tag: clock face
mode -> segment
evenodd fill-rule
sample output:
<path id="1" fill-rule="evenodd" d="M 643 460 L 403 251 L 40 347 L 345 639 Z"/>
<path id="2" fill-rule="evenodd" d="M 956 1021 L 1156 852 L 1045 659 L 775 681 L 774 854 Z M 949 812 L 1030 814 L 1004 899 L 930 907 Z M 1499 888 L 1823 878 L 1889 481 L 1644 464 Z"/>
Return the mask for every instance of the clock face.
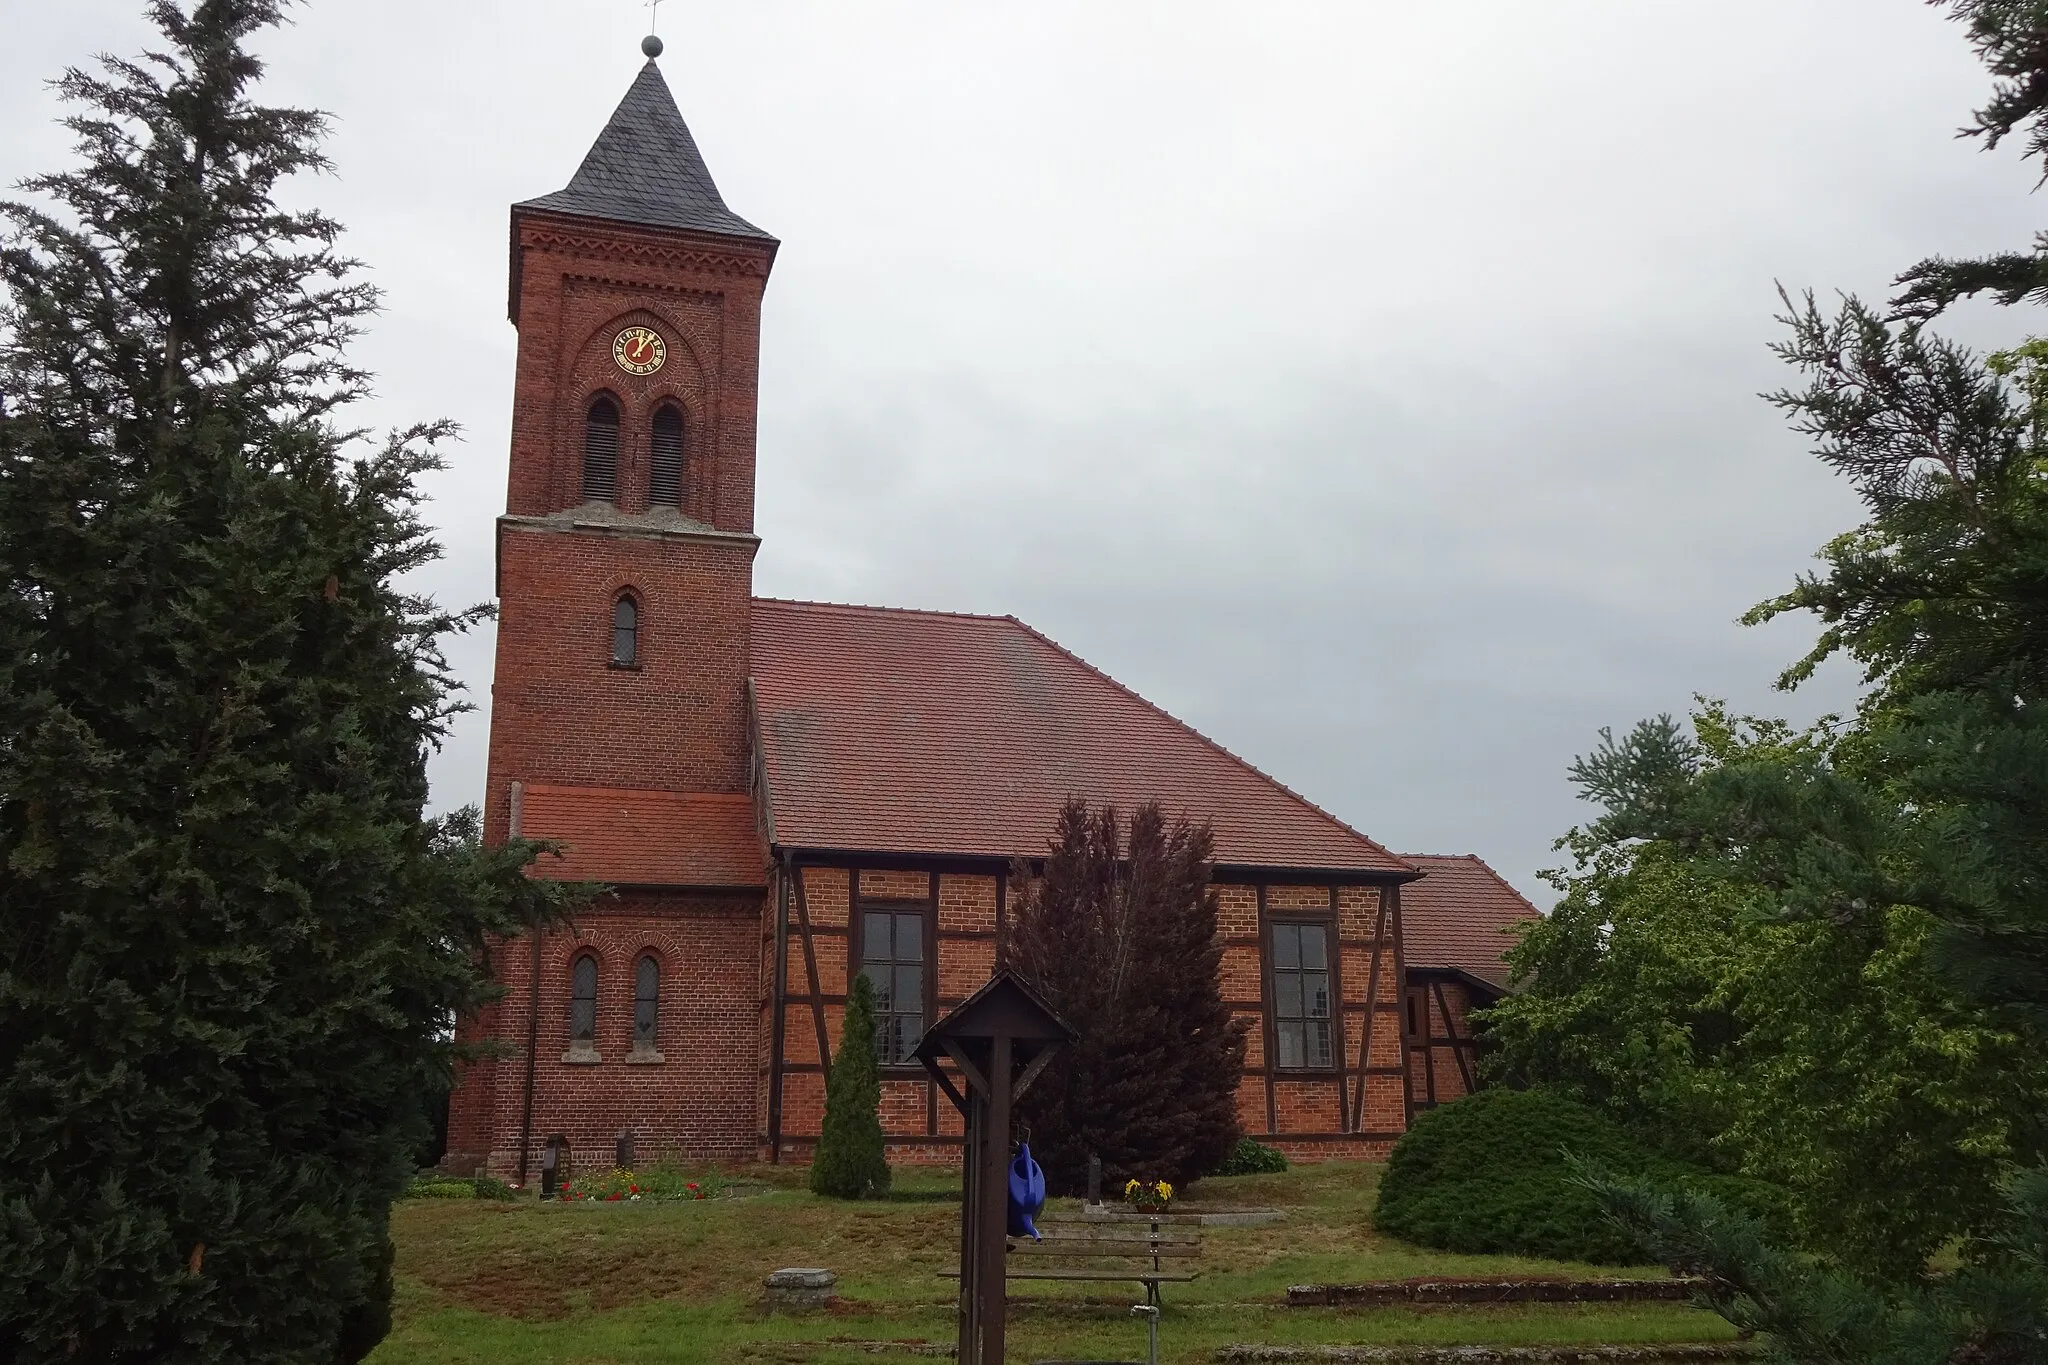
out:
<path id="1" fill-rule="evenodd" d="M 666 345 L 662 337 L 652 329 L 644 326 L 632 326 L 621 331 L 615 339 L 613 349 L 614 358 L 619 367 L 629 373 L 638 376 L 652 375 L 662 367 L 666 358 Z"/>

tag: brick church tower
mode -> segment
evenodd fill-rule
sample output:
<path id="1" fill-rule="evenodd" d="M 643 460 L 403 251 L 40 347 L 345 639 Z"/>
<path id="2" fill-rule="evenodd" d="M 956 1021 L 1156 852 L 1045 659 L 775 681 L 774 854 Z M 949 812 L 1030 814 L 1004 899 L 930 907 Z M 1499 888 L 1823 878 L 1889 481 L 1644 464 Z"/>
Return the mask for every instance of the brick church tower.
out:
<path id="1" fill-rule="evenodd" d="M 467 1032 L 513 1042 L 522 1056 L 473 1069 L 453 1100 L 450 1153 L 527 1173 L 550 1137 L 568 1141 L 581 1161 L 639 1127 L 684 1136 L 699 1150 L 751 1153 L 755 1141 L 758 933 L 766 868 L 750 800 L 747 715 L 759 317 L 777 241 L 727 209 L 658 68 L 659 39 L 647 39 L 648 60 L 566 188 L 512 208 L 510 318 L 519 333 L 508 489 L 497 537 L 499 623 L 487 783 L 486 836 L 561 839 L 569 856 L 543 860 L 547 874 L 604 881 L 616 890 L 578 919 L 577 932 L 503 945 L 496 971 L 509 994 Z M 724 1042 L 678 1050 L 668 1039 L 683 1036 Z"/>

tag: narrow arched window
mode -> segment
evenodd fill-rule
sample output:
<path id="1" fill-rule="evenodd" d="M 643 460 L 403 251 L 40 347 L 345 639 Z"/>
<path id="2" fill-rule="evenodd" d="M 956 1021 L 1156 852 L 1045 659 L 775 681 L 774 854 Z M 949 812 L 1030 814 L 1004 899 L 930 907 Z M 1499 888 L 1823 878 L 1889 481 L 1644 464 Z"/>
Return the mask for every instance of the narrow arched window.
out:
<path id="1" fill-rule="evenodd" d="M 585 501 L 612 501 L 616 498 L 620 428 L 620 413 L 617 403 L 608 396 L 600 395 L 589 407 L 586 420 L 583 477 L 583 497 Z"/>
<path id="2" fill-rule="evenodd" d="M 636 599 L 630 593 L 620 594 L 615 603 L 612 622 L 612 664 L 621 667 L 635 667 L 638 663 L 638 645 L 639 611 Z"/>
<path id="3" fill-rule="evenodd" d="M 641 956 L 636 966 L 635 984 L 634 1047 L 641 1050 L 654 1049 L 657 1040 L 659 1001 L 659 966 L 653 954 Z"/>
<path id="4" fill-rule="evenodd" d="M 569 1016 L 570 1043 L 589 1046 L 594 1045 L 597 995 L 597 962 L 593 955 L 586 953 L 575 958 L 571 970 L 571 994 Z"/>
<path id="5" fill-rule="evenodd" d="M 649 498 L 650 505 L 681 507 L 684 469 L 684 418 L 681 408 L 672 403 L 661 406 L 656 412 L 652 422 Z"/>

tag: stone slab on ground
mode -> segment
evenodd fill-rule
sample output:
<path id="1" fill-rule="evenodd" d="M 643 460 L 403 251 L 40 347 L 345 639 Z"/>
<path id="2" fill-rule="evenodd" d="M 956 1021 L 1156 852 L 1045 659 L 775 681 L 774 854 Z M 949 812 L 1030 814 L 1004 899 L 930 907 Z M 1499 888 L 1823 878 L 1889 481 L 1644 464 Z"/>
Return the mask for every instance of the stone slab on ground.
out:
<path id="1" fill-rule="evenodd" d="M 816 1308 L 825 1306 L 832 1296 L 837 1276 L 829 1270 L 818 1268 L 784 1268 L 771 1273 L 764 1282 L 766 1300 L 772 1306 L 790 1308 Z"/>
<path id="2" fill-rule="evenodd" d="M 1713 1365 L 1750 1360 L 1757 1349 L 1748 1343 L 1702 1343 L 1616 1346 L 1282 1346 L 1236 1345 L 1219 1348 L 1214 1357 L 1222 1365 Z"/>
<path id="3" fill-rule="evenodd" d="M 1327 1285 L 1292 1285 L 1286 1290 L 1289 1307 L 1376 1307 L 1411 1303 L 1433 1304 L 1675 1302 L 1687 1300 L 1700 1284 L 1689 1278 L 1646 1279 L 1576 1280 L 1538 1277 L 1417 1277 L 1406 1280 Z"/>

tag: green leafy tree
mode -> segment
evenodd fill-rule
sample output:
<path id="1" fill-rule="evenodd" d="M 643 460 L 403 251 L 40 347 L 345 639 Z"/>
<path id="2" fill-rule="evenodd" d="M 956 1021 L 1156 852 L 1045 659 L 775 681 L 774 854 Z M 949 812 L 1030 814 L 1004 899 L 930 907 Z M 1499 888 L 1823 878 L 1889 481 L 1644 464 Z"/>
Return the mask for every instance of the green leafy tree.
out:
<path id="1" fill-rule="evenodd" d="M 1645 728 L 1591 760 L 1582 773 L 1612 835 L 1668 841 L 1717 875 L 1756 889 L 1781 919 L 1853 938 L 1908 913 L 1925 929 L 1923 957 L 1943 986 L 2040 1054 L 2048 1040 L 2048 596 L 2048 347 L 2038 342 L 1983 359 L 1924 330 L 1955 299 L 1988 290 L 2007 303 L 2048 297 L 2048 237 L 2033 250 L 1975 262 L 1926 261 L 1907 274 L 1892 318 L 1850 300 L 1828 318 L 1808 299 L 1793 307 L 1784 354 L 1809 380 L 1776 398 L 1865 501 L 1864 523 L 1823 547 L 1821 569 L 1751 614 L 1754 621 L 1803 610 L 1822 620 L 1819 644 L 1783 681 L 1797 686 L 1824 660 L 1841 655 L 1861 663 L 1870 689 L 1854 721 L 1825 752 L 1795 761 L 1773 754 L 1702 766 Z M 1708 1205 L 1609 1184 L 1609 1204 L 1659 1247 L 1689 1249 L 1714 1270 L 1724 1312 L 1758 1315 L 1782 1357 L 1806 1361 L 2022 1361 L 2048 1355 L 2048 1267 L 2038 1229 L 2048 1223 L 2041 1137 L 2018 1132 L 2004 1155 L 2005 1230 L 1980 1227 L 1967 1248 L 1971 1272 L 1929 1284 L 1861 1278 L 1832 1258 L 1792 1261 Z M 2048 8 L 2034 0 L 1947 0 L 1999 81 L 1970 131 L 1992 142 L 2025 127 L 2030 155 L 2048 155 Z M 1838 1330 L 1847 1313 L 1871 1319 L 1852 1341 Z M 1932 1147 L 1954 1142 L 1938 1125 L 1923 1136 Z M 1951 1145 L 1959 1160 L 1984 1155 Z"/>
<path id="2" fill-rule="evenodd" d="M 875 995 L 872 982 L 863 974 L 856 976 L 849 991 L 839 1047 L 828 1077 L 826 1107 L 820 1137 L 809 1175 L 810 1187 L 814 1193 L 842 1199 L 868 1199 L 886 1197 L 892 1182 L 879 1115 L 880 1087 L 876 1047 Z"/>
<path id="3" fill-rule="evenodd" d="M 80 155 L 75 169 L 26 182 L 35 202 L 0 205 L 0 956 L 0 1354 L 12 1361 L 354 1361 L 388 1329 L 392 1270 L 387 1214 L 427 1128 L 426 1099 L 452 1079 L 446 1020 L 490 998 L 481 952 L 490 935 L 557 918 L 580 891 L 527 879 L 533 847 L 482 848 L 474 812 L 427 820 L 424 759 L 459 703 L 437 641 L 480 613 L 443 611 L 399 581 L 438 552 L 419 517 L 416 485 L 449 429 L 431 424 L 374 444 L 338 421 L 367 382 L 344 352 L 375 302 L 322 214 L 277 205 L 283 181 L 321 168 L 322 116 L 253 102 L 261 65 L 243 43 L 279 16 L 267 0 L 151 4 L 162 50 L 59 80 Z"/>
<path id="4" fill-rule="evenodd" d="M 1539 1085 L 1589 1104 L 1668 1145 L 1687 1145 L 1691 1156 L 1708 1157 L 1707 1139 L 1727 1123 L 1713 1064 L 1734 1029 L 1720 989 L 1735 973 L 1745 896 L 1693 870 L 1666 847 L 1609 843 L 1577 830 L 1566 839 L 1577 861 L 1572 873 L 1546 873 L 1562 894 L 1549 916 L 1529 924 L 1507 956 L 1518 989 L 1483 1016 L 1490 1046 L 1480 1063 L 1488 1078 L 1523 1086 Z"/>
<path id="5" fill-rule="evenodd" d="M 1940 925 L 1927 911 L 1898 904 L 1856 919 L 1781 914 L 1778 895 L 1694 844 L 1616 836 L 1603 820 L 1567 840 L 1580 860 L 1554 913 L 1528 930 L 1511 957 L 1523 987 L 1488 1014 L 1494 1066 L 1509 1078 L 1541 1082 L 1599 1106 L 1671 1155 L 1773 1183 L 1802 1242 L 1827 1249 L 1842 1265 L 1894 1283 L 1914 1279 L 1932 1251 L 1954 1237 L 1994 1230 L 2006 1214 L 1998 1180 L 2012 1162 L 2037 1149 L 2048 1068 L 2026 1038 L 1947 984 L 1929 951 Z M 1672 754 L 1703 784 L 1733 768 L 1817 777 L 1840 747 L 1828 725 L 1800 734 L 1777 722 L 1736 721 L 1709 705 L 1695 719 L 1696 740 L 1661 718 L 1578 765 L 1586 781 L 1629 783 Z M 1684 801 L 1644 808 L 1666 819 Z"/>
<path id="6" fill-rule="evenodd" d="M 1063 806 L 1040 877 L 1021 865 L 1012 876 L 1019 887 L 1008 959 L 1078 1036 L 1019 1103 L 1037 1156 L 1055 1192 L 1081 1192 L 1090 1156 L 1098 1156 L 1111 1183 L 1133 1178 L 1183 1184 L 1220 1169 L 1242 1136 L 1235 1102 L 1244 1060 L 1244 1029 L 1224 1003 L 1209 830 L 1182 820 L 1169 826 L 1157 802 L 1139 805 L 1126 827 L 1113 807 L 1092 808 L 1076 798 Z"/>
<path id="7" fill-rule="evenodd" d="M 2038 344 L 1982 360 L 1910 323 L 1887 322 L 1852 300 L 1832 319 L 1807 304 L 1793 312 L 1786 355 L 1813 379 L 1778 398 L 1864 496 L 1867 521 L 1822 549 L 1824 568 L 1752 615 L 1812 610 L 1825 626 L 1817 649 L 1785 676 L 1790 687 L 1837 653 L 1861 662 L 1871 686 L 1854 722 L 1806 743 L 1737 745 L 1722 752 L 1673 742 L 1669 726 L 1649 722 L 1583 760 L 1574 775 L 1607 813 L 1591 827 L 1595 837 L 1668 846 L 1702 877 L 1753 896 L 1769 932 L 1795 951 L 1781 972 L 1751 977 L 1749 999 L 1773 984 L 1801 1005 L 1778 1023 L 1788 1052 L 1754 1076 L 1758 1095 L 1803 1103 L 1795 1118 L 1751 1104 L 1747 1148 L 1776 1154 L 1810 1209 L 1848 1176 L 1847 1233 L 1813 1272 L 1812 1293 L 1785 1291 L 1776 1311 L 1792 1316 L 1861 1282 L 1872 1295 L 1915 1293 L 1945 1208 L 1986 1275 L 1931 1289 L 1911 1339 L 1936 1352 L 1925 1324 L 1947 1320 L 1956 1360 L 2019 1319 L 2048 1332 L 2048 1296 L 1984 1317 L 1972 1285 L 2048 1286 L 2029 1246 L 2002 1236 L 2001 1225 L 2038 1221 L 2038 1183 L 2006 1184 L 2001 1177 L 2044 1158 L 2040 1062 L 2048 1033 L 2048 641 L 2041 617 L 2048 572 L 2048 378 Z M 1686 1200 L 1651 1208 L 1617 1186 L 1614 1206 L 1666 1247 L 1686 1241 L 1746 1255 L 1749 1234 L 1673 1233 L 1704 1206 Z M 1770 1280 L 1780 1269 L 1764 1262 L 1715 1266 L 1729 1284 Z M 1811 1351 L 1789 1326 L 1775 1336 L 1787 1351 Z M 1832 1128 L 1832 1142 L 1797 1141 Z"/>

